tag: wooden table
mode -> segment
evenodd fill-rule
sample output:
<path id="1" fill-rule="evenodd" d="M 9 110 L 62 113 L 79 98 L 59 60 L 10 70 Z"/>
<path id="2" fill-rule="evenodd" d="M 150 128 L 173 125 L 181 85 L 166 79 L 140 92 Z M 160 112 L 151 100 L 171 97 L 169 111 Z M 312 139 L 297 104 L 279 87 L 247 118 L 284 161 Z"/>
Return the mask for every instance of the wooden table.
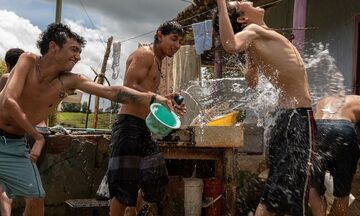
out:
<path id="1" fill-rule="evenodd" d="M 225 199 L 224 202 L 225 204 L 224 215 L 235 215 L 236 199 L 236 181 L 235 177 L 236 151 L 243 146 L 243 134 L 244 128 L 241 124 L 241 126 L 228 127 L 216 126 L 200 128 L 201 127 L 191 127 L 183 128 L 171 134 L 171 137 L 167 137 L 163 140 L 159 140 L 160 146 L 165 159 L 205 160 L 211 160 L 215 161 L 215 177 L 223 180 L 223 190 Z"/>

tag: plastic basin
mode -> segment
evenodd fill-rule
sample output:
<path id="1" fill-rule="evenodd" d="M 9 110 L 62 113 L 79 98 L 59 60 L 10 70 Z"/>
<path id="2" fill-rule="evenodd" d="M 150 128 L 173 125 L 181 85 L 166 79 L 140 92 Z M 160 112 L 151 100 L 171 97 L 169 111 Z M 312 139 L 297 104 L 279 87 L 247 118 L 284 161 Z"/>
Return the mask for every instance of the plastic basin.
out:
<path id="1" fill-rule="evenodd" d="M 145 121 L 147 126 L 152 133 L 160 137 L 163 137 L 169 134 L 173 129 L 177 129 L 179 128 L 181 124 L 180 120 L 176 114 L 163 105 L 159 103 L 152 103 L 150 107 L 150 112 L 147 117 Z"/>
<path id="2" fill-rule="evenodd" d="M 205 125 L 208 126 L 231 126 L 235 124 L 236 122 L 236 117 L 238 113 L 237 111 L 233 112 L 232 112 L 225 115 L 209 122 Z"/>

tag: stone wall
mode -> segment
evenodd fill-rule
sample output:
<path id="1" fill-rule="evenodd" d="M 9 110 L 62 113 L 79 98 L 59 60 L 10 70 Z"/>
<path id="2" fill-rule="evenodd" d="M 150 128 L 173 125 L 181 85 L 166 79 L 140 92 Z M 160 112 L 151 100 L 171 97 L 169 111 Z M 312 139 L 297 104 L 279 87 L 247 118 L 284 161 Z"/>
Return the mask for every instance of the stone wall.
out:
<path id="1" fill-rule="evenodd" d="M 65 205 L 65 201 L 71 199 L 87 199 L 96 197 L 95 193 L 106 170 L 110 149 L 110 135 L 105 135 L 69 136 L 57 136 L 47 140 L 48 150 L 45 160 L 39 169 L 41 174 L 44 187 L 47 193 L 45 201 L 46 207 L 46 215 L 52 216 L 91 215 L 107 215 L 108 209 L 103 207 L 101 212 L 95 213 L 85 209 L 81 209 L 76 213 L 75 209 L 69 211 L 69 207 Z M 264 177 L 264 156 L 255 154 L 251 155 L 234 151 L 236 155 L 236 161 L 233 165 L 236 167 L 237 189 L 237 211 L 236 215 L 241 215 L 255 210 L 259 198 L 265 181 Z M 166 215 L 176 215 L 183 212 L 183 182 L 181 176 L 174 176 L 170 178 L 170 182 L 165 199 L 169 208 L 165 209 Z M 357 198 L 350 208 L 349 216 L 354 216 L 359 214 L 360 210 L 360 168 L 358 171 L 353 182 L 352 194 Z M 23 210 L 23 199 L 17 198 L 13 206 L 13 216 L 20 216 Z M 75 212 L 70 215 L 69 212 Z"/>
<path id="2" fill-rule="evenodd" d="M 96 191 L 106 170 L 110 150 L 109 146 L 110 140 L 110 135 L 95 135 L 93 136 L 66 136 L 58 136 L 47 139 L 48 150 L 44 162 L 40 165 L 39 169 L 46 194 L 45 204 L 46 206 L 46 215 L 59 216 L 68 215 L 66 211 L 65 201 L 69 199 L 80 199 L 95 198 Z M 13 205 L 13 215 L 20 215 L 23 210 L 23 201 L 19 197 Z"/>

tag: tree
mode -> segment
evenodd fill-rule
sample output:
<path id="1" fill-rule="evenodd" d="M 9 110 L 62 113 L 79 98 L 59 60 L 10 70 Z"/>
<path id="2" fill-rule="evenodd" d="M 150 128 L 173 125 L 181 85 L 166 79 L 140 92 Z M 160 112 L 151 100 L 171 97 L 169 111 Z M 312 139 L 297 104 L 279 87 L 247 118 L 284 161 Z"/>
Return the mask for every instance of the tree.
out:
<path id="1" fill-rule="evenodd" d="M 58 111 L 55 111 L 51 113 L 48 117 L 48 127 L 56 126 L 55 125 L 58 119 L 57 112 Z"/>
<path id="2" fill-rule="evenodd" d="M 88 104 L 87 102 L 83 102 L 81 106 L 81 111 L 82 113 L 86 113 L 87 112 Z"/>
<path id="3" fill-rule="evenodd" d="M 4 60 L 0 60 L 0 76 L 8 71 L 7 70 L 6 64 Z"/>
<path id="4" fill-rule="evenodd" d="M 63 102 L 61 105 L 61 111 L 66 112 L 80 112 L 81 108 L 81 104 L 73 103 L 69 103 Z"/>

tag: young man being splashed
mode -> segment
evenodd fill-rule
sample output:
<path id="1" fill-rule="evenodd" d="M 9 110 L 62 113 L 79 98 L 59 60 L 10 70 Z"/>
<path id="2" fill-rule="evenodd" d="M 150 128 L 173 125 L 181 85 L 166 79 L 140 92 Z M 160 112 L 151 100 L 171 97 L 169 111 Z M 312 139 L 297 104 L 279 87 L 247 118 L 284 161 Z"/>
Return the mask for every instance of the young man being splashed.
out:
<path id="1" fill-rule="evenodd" d="M 233 1 L 228 3 L 224 0 L 217 0 L 219 13 L 215 20 L 215 30 L 218 24 L 222 45 L 226 52 L 236 53 L 245 51 L 247 68 L 244 75 L 249 87 L 256 88 L 258 81 L 258 74 L 260 70 L 268 80 L 279 92 L 278 107 L 274 114 L 277 118 L 270 129 L 269 148 L 269 176 L 259 205 L 256 210 L 255 216 L 266 215 L 305 215 L 307 203 L 307 193 L 311 167 L 312 149 L 314 134 L 314 123 L 308 86 L 307 76 L 303 61 L 298 51 L 288 39 L 268 27 L 264 21 L 264 9 L 253 6 L 252 2 L 246 1 Z"/>

